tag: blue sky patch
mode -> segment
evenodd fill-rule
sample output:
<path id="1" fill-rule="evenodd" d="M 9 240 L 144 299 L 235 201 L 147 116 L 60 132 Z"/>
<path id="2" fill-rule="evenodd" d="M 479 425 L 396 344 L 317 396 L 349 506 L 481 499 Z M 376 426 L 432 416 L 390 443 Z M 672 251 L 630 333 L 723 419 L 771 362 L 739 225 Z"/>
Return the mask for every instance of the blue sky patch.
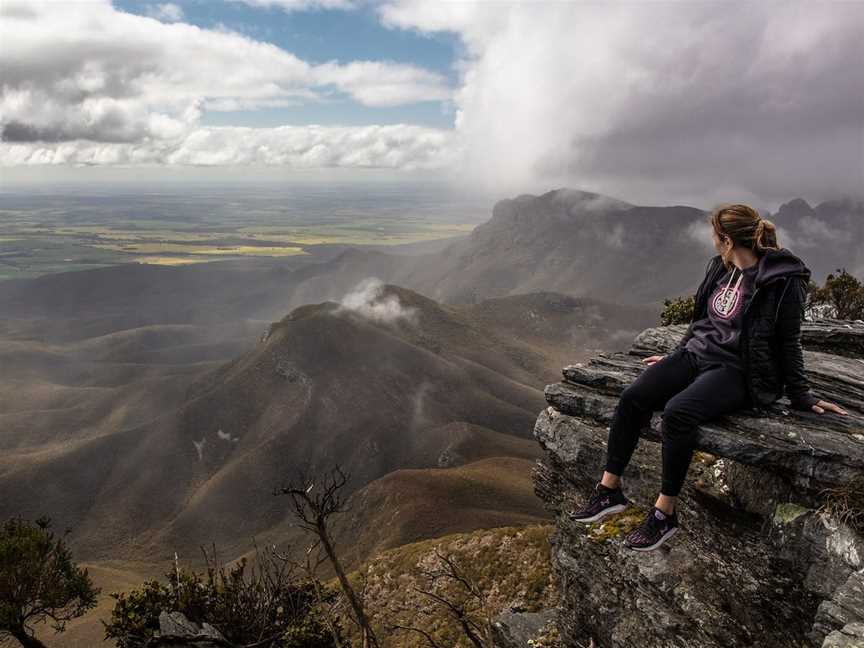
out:
<path id="1" fill-rule="evenodd" d="M 315 9 L 289 12 L 277 7 L 255 7 L 241 2 L 208 0 L 181 0 L 173 3 L 183 10 L 183 22 L 207 29 L 228 28 L 254 40 L 271 43 L 312 65 L 328 62 L 375 61 L 409 64 L 441 75 L 452 88 L 459 85 L 458 73 L 453 69 L 453 63 L 464 51 L 458 35 L 444 32 L 428 35 L 412 30 L 390 29 L 381 24 L 373 7 L 366 5 L 354 10 Z M 259 127 L 312 124 L 349 126 L 402 123 L 449 129 L 453 127 L 454 109 L 447 101 L 426 101 L 393 107 L 371 107 L 363 105 L 335 91 L 325 103 L 307 102 L 297 106 L 205 113 L 199 122 L 204 126 L 242 126 Z M 113 0 L 115 9 L 140 15 L 150 15 L 159 3 L 130 0 Z"/>

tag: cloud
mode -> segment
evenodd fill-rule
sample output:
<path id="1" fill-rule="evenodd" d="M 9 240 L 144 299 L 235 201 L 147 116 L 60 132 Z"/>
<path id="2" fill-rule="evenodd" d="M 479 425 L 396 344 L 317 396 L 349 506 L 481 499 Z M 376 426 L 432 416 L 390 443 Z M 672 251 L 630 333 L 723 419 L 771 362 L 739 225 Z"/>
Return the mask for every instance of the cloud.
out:
<path id="1" fill-rule="evenodd" d="M 199 441 L 193 440 L 193 444 L 195 448 L 199 461 L 203 461 L 203 455 L 207 440 L 205 436 Z"/>
<path id="2" fill-rule="evenodd" d="M 511 193 L 543 191 L 552 186 L 573 186 L 648 204 L 709 204 L 731 200 L 785 200 L 801 194 L 825 199 L 846 192 L 860 196 L 864 171 L 864 107 L 862 101 L 864 46 L 864 3 L 644 2 L 517 2 L 431 3 L 420 0 L 386 0 L 378 9 L 383 25 L 427 33 L 447 31 L 460 35 L 466 51 L 458 65 L 462 85 L 455 95 L 457 137 L 466 155 L 461 161 L 464 180 L 474 186 L 484 185 Z"/>
<path id="3" fill-rule="evenodd" d="M 423 166 L 431 162 L 430 152 L 447 138 L 441 130 L 397 124 L 391 127 L 287 127 L 283 129 L 204 128 L 199 123 L 205 111 L 249 110 L 302 103 L 326 103 L 348 97 L 366 106 L 390 106 L 448 98 L 450 91 L 442 75 L 405 63 L 364 61 L 311 64 L 278 47 L 228 30 L 210 30 L 179 22 L 166 23 L 156 19 L 117 11 L 107 0 L 45 2 L 6 0 L 0 5 L 2 91 L 0 95 L 0 164 L 80 164 L 157 163 L 210 164 L 241 160 L 283 163 L 321 159 L 326 164 L 397 166 L 402 163 Z M 183 17 L 174 4 L 151 5 L 163 20 Z"/>
<path id="4" fill-rule="evenodd" d="M 50 2 L 0 1 L 0 130 L 0 165 L 65 164 L 100 165 L 196 165 L 249 164 L 443 170 L 473 190 L 508 195 L 568 186 L 622 198 L 637 204 L 689 204 L 706 208 L 721 202 L 749 202 L 768 209 L 799 195 L 812 203 L 846 194 L 861 197 L 864 185 L 864 111 L 862 106 L 864 2 L 754 2 L 734 0 L 711 3 L 652 2 L 433 2 L 418 0 L 243 0 L 246 4 L 287 10 L 358 9 L 372 3 L 382 24 L 393 29 L 457 34 L 463 46 L 455 66 L 460 82 L 455 90 L 437 72 L 388 60 L 309 63 L 284 50 L 223 27 L 211 30 L 120 12 L 106 0 Z M 456 110 L 453 130 L 398 124 L 368 127 L 205 128 L 199 123 L 207 111 L 252 110 L 345 99 L 380 108 L 426 101 L 452 103 Z"/>
<path id="5" fill-rule="evenodd" d="M 434 411 L 434 403 L 431 403 L 432 407 L 428 407 L 427 401 L 430 394 L 434 392 L 434 383 L 424 379 L 410 397 L 411 411 L 411 415 L 409 425 L 409 429 L 413 431 L 420 429 L 433 421 L 428 410 Z"/>
<path id="6" fill-rule="evenodd" d="M 342 127 L 307 126 L 301 127 L 286 126 L 271 128 L 224 127 L 196 128 L 175 138 L 149 138 L 143 141 L 111 144 L 82 140 L 47 143 L 7 143 L 0 146 L 0 158 L 4 164 L 12 166 L 45 164 L 58 165 L 164 165 L 223 166 L 272 165 L 296 169 L 309 169 L 333 167 L 388 168 L 406 171 L 447 167 L 453 160 L 452 135 L 446 131 L 402 124 L 388 126 Z"/>
<path id="7" fill-rule="evenodd" d="M 302 11 L 318 9 L 342 9 L 347 10 L 356 8 L 359 4 L 354 0 L 231 0 L 234 2 L 240 2 L 254 7 L 277 8 L 287 11 Z"/>
<path id="8" fill-rule="evenodd" d="M 603 234 L 602 239 L 608 247 L 623 250 L 625 246 L 624 245 L 625 231 L 624 226 L 620 223 L 616 223 L 611 230 Z"/>
<path id="9" fill-rule="evenodd" d="M 161 21 L 170 22 L 177 22 L 183 20 L 184 16 L 183 9 L 176 4 L 170 3 L 161 3 L 163 4 L 148 5 L 146 9 L 146 14 Z"/>
<path id="10" fill-rule="evenodd" d="M 384 295 L 383 282 L 375 277 L 368 277 L 357 284 L 354 289 L 343 297 L 337 310 L 348 310 L 359 314 L 366 318 L 381 322 L 391 323 L 401 319 L 406 319 L 412 322 L 416 322 L 416 309 L 412 307 L 403 307 L 396 295 Z"/>
<path id="11" fill-rule="evenodd" d="M 691 244 L 703 249 L 706 255 L 712 256 L 717 253 L 713 243 L 711 226 L 707 214 L 704 218 L 694 219 L 686 228 L 684 232 L 684 238 Z"/>
<path id="12" fill-rule="evenodd" d="M 854 232 L 850 232 L 844 228 L 838 227 L 839 223 L 831 223 L 813 216 L 804 216 L 798 223 L 799 227 L 795 239 L 796 248 L 837 249 L 838 245 L 842 245 L 855 238 Z M 786 235 L 781 243 L 786 245 L 788 240 L 792 240 L 790 236 Z M 782 228 L 778 224 L 778 229 Z M 791 243 L 787 244 L 791 247 Z"/>
<path id="13" fill-rule="evenodd" d="M 372 61 L 356 61 L 345 64 L 326 63 L 316 66 L 315 71 L 316 81 L 321 84 L 332 84 L 349 94 L 358 101 L 369 106 L 386 107 L 424 101 L 440 101 L 450 99 L 452 92 L 442 83 L 440 75 L 408 65 L 390 62 L 385 63 Z"/>
<path id="14" fill-rule="evenodd" d="M 239 437 L 234 437 L 229 433 L 225 432 L 221 429 L 217 430 L 217 435 L 219 439 L 224 441 L 231 442 L 235 443 L 239 441 Z"/>

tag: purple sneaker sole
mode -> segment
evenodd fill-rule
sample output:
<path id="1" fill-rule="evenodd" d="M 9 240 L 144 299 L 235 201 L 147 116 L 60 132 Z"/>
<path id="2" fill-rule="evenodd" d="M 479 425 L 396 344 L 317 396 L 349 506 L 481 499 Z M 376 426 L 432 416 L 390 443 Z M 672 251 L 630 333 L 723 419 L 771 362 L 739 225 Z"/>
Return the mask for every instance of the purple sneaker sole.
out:
<path id="1" fill-rule="evenodd" d="M 623 511 L 627 509 L 627 505 L 623 504 L 615 504 L 589 517 L 576 517 L 571 513 L 568 517 L 575 522 L 588 523 L 596 522 L 603 519 L 613 514 Z"/>
<path id="2" fill-rule="evenodd" d="M 679 528 L 678 526 L 669 528 L 654 544 L 642 546 L 629 544 L 625 538 L 624 545 L 630 549 L 637 551 L 650 551 L 659 547 L 670 538 L 676 534 Z"/>

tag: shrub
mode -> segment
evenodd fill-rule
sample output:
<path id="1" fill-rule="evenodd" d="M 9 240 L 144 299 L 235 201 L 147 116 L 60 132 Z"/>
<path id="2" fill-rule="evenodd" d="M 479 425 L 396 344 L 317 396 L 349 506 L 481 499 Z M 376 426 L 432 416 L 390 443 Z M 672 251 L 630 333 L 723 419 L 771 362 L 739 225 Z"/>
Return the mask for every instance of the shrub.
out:
<path id="1" fill-rule="evenodd" d="M 689 324 L 693 316 L 695 305 L 695 299 L 692 295 L 688 297 L 669 299 L 664 299 L 664 308 L 661 314 L 661 325 L 685 324 Z"/>
<path id="2" fill-rule="evenodd" d="M 63 632 L 67 621 L 80 616 L 95 607 L 99 589 L 94 588 L 86 569 L 80 568 L 74 563 L 62 537 L 58 537 L 50 530 L 51 520 L 45 516 L 33 522 L 20 518 L 8 519 L 0 529 L 0 641 L 12 636 L 23 646 L 38 647 L 43 645 L 34 636 L 34 624 L 49 621 L 56 632 Z"/>
<path id="3" fill-rule="evenodd" d="M 105 623 L 105 637 L 116 641 L 118 648 L 141 648 L 159 628 L 159 616 L 162 611 L 183 613 L 189 620 L 199 624 L 206 622 L 218 629 L 228 641 L 240 645 L 252 644 L 274 648 L 334 648 L 334 640 L 319 610 L 319 592 L 323 591 L 328 602 L 336 594 L 310 579 L 295 577 L 294 566 L 271 550 L 257 551 L 254 566 L 244 557 L 230 568 L 218 563 L 213 550 L 210 554 L 204 551 L 207 568 L 203 573 L 183 570 L 176 566 L 166 574 L 167 582 L 151 580 L 132 592 L 111 594 L 116 601 L 109 623 Z"/>
<path id="4" fill-rule="evenodd" d="M 812 309 L 819 306 L 827 306 L 832 312 L 834 318 L 841 319 L 864 319 L 864 288 L 860 281 L 843 269 L 837 269 L 837 275 L 832 273 L 827 276 L 824 287 L 819 287 L 811 281 L 808 287 L 808 308 Z"/>

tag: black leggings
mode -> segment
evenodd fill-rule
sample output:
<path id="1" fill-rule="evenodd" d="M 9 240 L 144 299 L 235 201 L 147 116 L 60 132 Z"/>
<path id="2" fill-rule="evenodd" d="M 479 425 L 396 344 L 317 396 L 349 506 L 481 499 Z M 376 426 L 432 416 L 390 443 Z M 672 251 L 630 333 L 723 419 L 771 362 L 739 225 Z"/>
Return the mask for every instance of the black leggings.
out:
<path id="1" fill-rule="evenodd" d="M 686 349 L 680 348 L 649 366 L 622 392 L 611 423 L 607 455 L 606 471 L 621 476 L 639 440 L 640 431 L 648 426 L 653 412 L 662 409 L 662 495 L 677 496 L 682 488 L 692 457 L 697 426 L 701 423 L 725 413 L 752 406 L 742 370 L 717 362 L 708 362 Z"/>

